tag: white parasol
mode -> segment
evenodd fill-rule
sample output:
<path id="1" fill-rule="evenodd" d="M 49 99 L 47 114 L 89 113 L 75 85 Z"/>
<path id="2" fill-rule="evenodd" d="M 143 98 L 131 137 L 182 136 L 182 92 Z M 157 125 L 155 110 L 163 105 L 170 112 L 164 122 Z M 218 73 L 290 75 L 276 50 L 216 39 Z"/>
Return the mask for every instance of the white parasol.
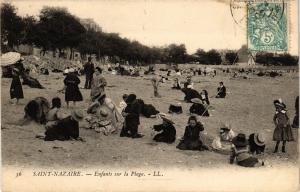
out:
<path id="1" fill-rule="evenodd" d="M 7 52 L 9 53 L 2 54 L 1 57 L 1 62 L 0 64 L 3 66 L 14 64 L 20 60 L 21 58 L 21 54 L 16 52 Z"/>

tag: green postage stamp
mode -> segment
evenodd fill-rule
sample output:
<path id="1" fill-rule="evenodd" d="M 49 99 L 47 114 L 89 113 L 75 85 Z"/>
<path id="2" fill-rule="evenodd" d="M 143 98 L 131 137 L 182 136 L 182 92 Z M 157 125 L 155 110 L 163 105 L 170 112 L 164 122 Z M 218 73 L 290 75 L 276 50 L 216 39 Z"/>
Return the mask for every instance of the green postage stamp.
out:
<path id="1" fill-rule="evenodd" d="M 281 51 L 288 51 L 288 33 L 287 8 L 286 3 L 282 2 L 272 3 L 263 2 L 259 3 L 253 3 L 248 5 L 248 34 L 247 32 L 248 40 L 248 46 L 249 50 L 254 51 L 270 51 L 274 52 Z"/>

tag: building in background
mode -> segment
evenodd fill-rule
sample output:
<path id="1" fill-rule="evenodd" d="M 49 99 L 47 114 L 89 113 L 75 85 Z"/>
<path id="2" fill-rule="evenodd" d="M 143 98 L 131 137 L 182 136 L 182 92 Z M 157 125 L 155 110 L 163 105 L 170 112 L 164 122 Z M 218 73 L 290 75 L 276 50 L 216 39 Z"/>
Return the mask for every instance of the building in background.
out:
<path id="1" fill-rule="evenodd" d="M 84 26 L 86 30 L 93 30 L 97 32 L 101 32 L 102 30 L 102 29 L 94 20 L 90 18 L 82 19 L 79 18 L 80 23 Z"/>

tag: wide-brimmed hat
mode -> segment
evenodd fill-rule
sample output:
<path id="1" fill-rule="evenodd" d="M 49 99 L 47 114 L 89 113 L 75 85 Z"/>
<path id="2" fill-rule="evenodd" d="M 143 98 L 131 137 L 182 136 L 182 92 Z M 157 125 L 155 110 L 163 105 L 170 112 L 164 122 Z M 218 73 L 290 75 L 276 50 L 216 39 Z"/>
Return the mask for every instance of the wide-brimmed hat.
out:
<path id="1" fill-rule="evenodd" d="M 166 122 L 171 124 L 175 124 L 173 121 L 165 116 L 161 116 L 163 115 L 159 116 L 163 119 L 162 120 Z"/>
<path id="2" fill-rule="evenodd" d="M 256 145 L 261 146 L 265 145 L 265 139 L 263 134 L 257 133 L 255 134 L 254 135 L 254 141 Z"/>
<path id="3" fill-rule="evenodd" d="M 2 54 L 1 57 L 1 65 L 9 65 L 17 63 L 21 58 L 21 54 L 16 52 L 7 52 L 9 53 Z"/>
<path id="4" fill-rule="evenodd" d="M 194 98 L 192 99 L 191 100 L 192 103 L 202 104 L 202 103 L 201 99 L 197 98 Z"/>
<path id="5" fill-rule="evenodd" d="M 248 140 L 247 142 L 246 136 L 245 134 L 239 133 L 237 136 L 232 139 L 232 143 L 237 147 L 246 147 L 248 144 Z"/>
<path id="6" fill-rule="evenodd" d="M 285 102 L 284 104 L 281 98 L 277 99 L 279 100 L 274 100 L 273 102 L 275 106 L 280 107 L 285 109 L 286 107 Z"/>
<path id="7" fill-rule="evenodd" d="M 84 116 L 82 111 L 80 110 L 73 110 L 71 113 L 72 118 L 76 120 L 76 121 L 80 121 L 83 120 Z"/>

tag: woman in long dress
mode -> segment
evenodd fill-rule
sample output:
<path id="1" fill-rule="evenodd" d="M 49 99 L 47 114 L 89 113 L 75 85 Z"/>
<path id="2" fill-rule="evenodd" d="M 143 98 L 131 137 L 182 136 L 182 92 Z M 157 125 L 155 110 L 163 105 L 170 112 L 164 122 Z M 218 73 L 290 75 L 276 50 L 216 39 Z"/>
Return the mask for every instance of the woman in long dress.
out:
<path id="1" fill-rule="evenodd" d="M 24 96 L 21 82 L 19 76 L 19 70 L 17 68 L 13 68 L 12 71 L 12 81 L 10 89 L 10 95 L 11 99 L 17 98 L 16 99 L 16 104 L 18 104 L 19 100 L 20 99 L 24 98 Z"/>
<path id="2" fill-rule="evenodd" d="M 78 86 L 80 84 L 80 80 L 73 69 L 70 69 L 69 72 L 64 80 L 64 83 L 66 87 L 65 94 L 65 100 L 67 104 L 67 107 L 69 107 L 69 101 L 73 101 L 75 107 L 75 102 L 84 100 Z"/>

